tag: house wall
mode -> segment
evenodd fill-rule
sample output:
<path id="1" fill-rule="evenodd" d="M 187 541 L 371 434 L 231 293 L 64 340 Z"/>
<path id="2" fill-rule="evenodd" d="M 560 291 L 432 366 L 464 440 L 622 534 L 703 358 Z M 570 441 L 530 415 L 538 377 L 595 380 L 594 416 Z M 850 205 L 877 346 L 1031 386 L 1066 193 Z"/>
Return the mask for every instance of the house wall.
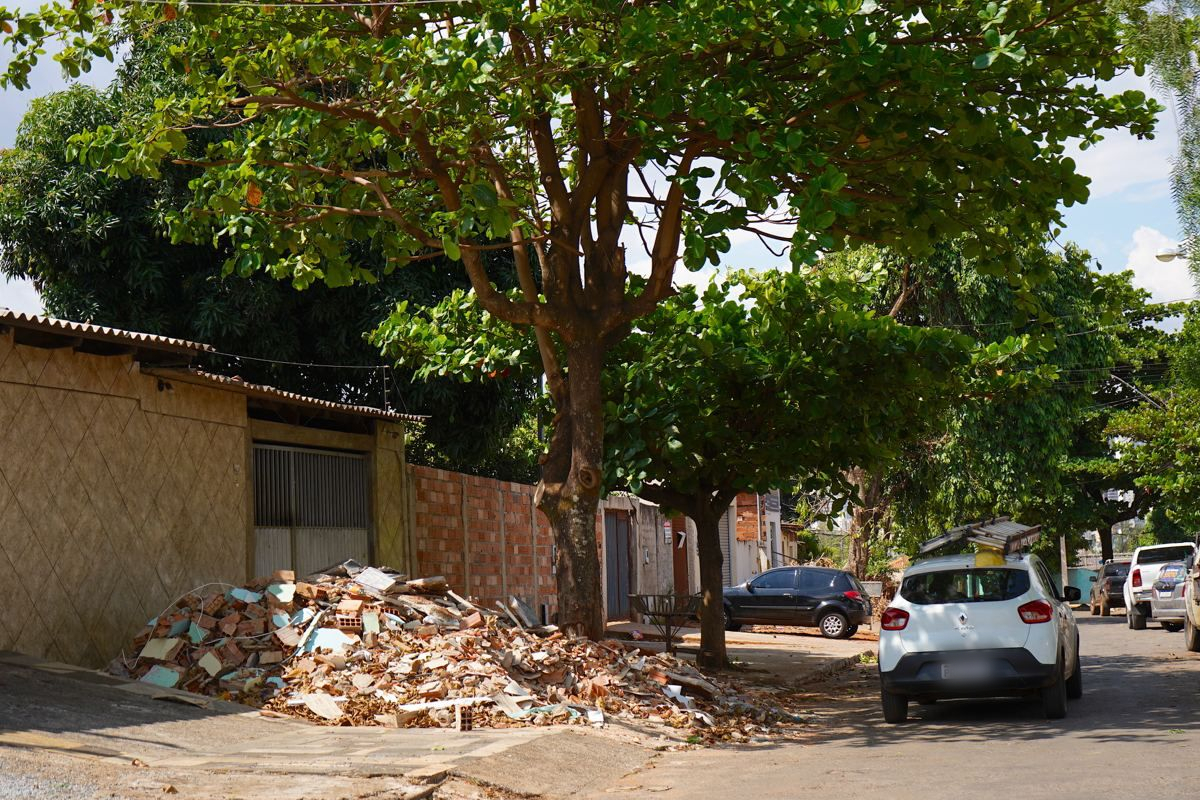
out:
<path id="1" fill-rule="evenodd" d="M 178 382 L 160 392 L 158 379 L 141 374 L 131 356 L 102 356 L 14 344 L 11 332 L 0 335 L 0 610 L 0 648 L 71 663 L 100 666 L 113 658 L 142 625 L 188 589 L 210 581 L 239 583 L 246 579 L 248 543 L 246 398 L 226 391 Z"/>

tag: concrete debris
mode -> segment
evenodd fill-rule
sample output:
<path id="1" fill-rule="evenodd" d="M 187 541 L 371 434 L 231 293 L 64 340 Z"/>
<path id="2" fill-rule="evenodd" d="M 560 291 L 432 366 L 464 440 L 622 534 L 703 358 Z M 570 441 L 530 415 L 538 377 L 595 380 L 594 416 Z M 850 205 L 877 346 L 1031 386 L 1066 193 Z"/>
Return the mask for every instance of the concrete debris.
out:
<path id="1" fill-rule="evenodd" d="M 641 654 L 615 641 L 597 642 L 565 634 L 552 625 L 542 625 L 529 606 L 514 596 L 494 612 L 450 591 L 443 576 L 411 580 L 389 569 L 363 566 L 349 561 L 297 582 L 289 571 L 217 594 L 189 594 L 151 621 L 132 643 L 137 659 L 114 661 L 109 670 L 120 676 L 245 703 L 272 715 L 285 714 L 328 725 L 470 728 L 568 723 L 601 726 L 614 719 L 647 719 L 694 730 L 734 729 L 748 715 L 761 722 L 768 714 L 671 654 Z"/>

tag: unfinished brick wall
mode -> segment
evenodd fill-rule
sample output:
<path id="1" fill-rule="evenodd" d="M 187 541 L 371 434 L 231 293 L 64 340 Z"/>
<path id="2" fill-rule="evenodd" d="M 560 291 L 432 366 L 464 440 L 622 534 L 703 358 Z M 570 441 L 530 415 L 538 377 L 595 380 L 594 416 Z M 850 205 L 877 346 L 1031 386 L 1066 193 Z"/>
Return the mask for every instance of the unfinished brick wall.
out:
<path id="1" fill-rule="evenodd" d="M 556 606 L 555 578 L 553 568 L 553 535 L 548 522 L 533 504 L 534 486 L 468 475 L 411 464 L 408 471 L 415 491 L 415 517 L 412 535 L 415 558 L 414 569 L 418 575 L 444 574 L 451 587 L 492 607 L 495 601 L 517 594 L 537 609 L 545 603 L 552 614 Z"/>

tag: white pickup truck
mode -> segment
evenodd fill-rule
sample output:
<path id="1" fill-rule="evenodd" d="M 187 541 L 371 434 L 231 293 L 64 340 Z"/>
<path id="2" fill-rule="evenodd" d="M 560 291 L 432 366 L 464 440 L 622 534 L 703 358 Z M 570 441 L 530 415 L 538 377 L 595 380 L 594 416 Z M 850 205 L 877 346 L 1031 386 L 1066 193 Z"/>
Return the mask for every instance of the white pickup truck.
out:
<path id="1" fill-rule="evenodd" d="M 1139 547 L 1134 552 L 1129 569 L 1129 576 L 1125 583 L 1123 591 L 1129 627 L 1135 630 L 1145 629 L 1148 620 L 1151 616 L 1151 592 L 1161 569 L 1166 564 L 1172 562 L 1185 562 L 1195 554 L 1196 546 L 1191 543 L 1180 543 Z"/>

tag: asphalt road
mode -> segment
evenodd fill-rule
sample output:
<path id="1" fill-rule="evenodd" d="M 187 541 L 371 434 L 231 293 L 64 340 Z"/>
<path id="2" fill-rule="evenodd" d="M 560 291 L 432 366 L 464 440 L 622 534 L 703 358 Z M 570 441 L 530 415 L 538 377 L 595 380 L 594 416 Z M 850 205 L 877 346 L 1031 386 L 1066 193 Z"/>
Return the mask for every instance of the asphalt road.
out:
<path id="1" fill-rule="evenodd" d="M 884 724 L 879 708 L 876 675 L 870 666 L 848 673 L 812 700 L 822 720 L 807 743 L 666 753 L 650 768 L 628 776 L 606 796 L 681 798 L 835 798 L 952 800 L 1029 800 L 1120 796 L 1189 798 L 1200 795 L 1200 655 L 1185 651 L 1182 633 L 1168 633 L 1155 626 L 1141 632 L 1129 630 L 1123 617 L 1095 618 L 1085 613 L 1079 616 L 1084 674 L 1084 698 L 1070 703 L 1066 720 L 1046 721 L 1036 701 L 943 702 L 932 706 L 911 706 L 911 721 L 898 727 Z"/>

